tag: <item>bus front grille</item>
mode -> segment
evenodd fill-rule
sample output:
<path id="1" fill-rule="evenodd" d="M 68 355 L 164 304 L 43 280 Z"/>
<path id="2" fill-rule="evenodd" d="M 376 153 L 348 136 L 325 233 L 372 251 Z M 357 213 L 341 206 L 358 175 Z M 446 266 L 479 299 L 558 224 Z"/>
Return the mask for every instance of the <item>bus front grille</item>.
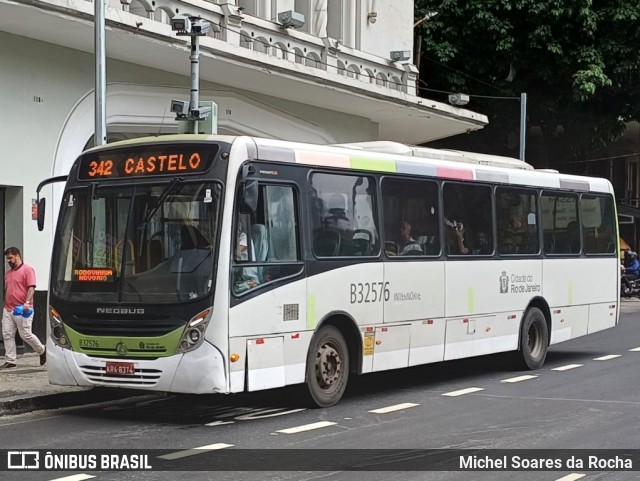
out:
<path id="1" fill-rule="evenodd" d="M 129 319 L 111 319 L 80 317 L 73 315 L 65 319 L 65 323 L 72 329 L 80 334 L 87 336 L 147 337 L 159 337 L 170 333 L 181 327 L 185 327 L 185 320 L 173 317 L 160 318 L 156 317 L 151 318 Z"/>
<path id="2" fill-rule="evenodd" d="M 105 385 L 135 387 L 148 387 L 156 385 L 162 375 L 163 370 L 144 368 L 145 369 L 136 368 L 134 375 L 107 375 L 105 366 L 83 365 L 78 366 L 91 383 Z"/>

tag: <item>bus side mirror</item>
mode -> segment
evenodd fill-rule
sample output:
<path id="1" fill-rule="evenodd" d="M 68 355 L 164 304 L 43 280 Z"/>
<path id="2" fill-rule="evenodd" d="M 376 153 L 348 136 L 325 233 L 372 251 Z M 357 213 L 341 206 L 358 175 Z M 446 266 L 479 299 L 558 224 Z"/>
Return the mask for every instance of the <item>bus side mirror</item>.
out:
<path id="1" fill-rule="evenodd" d="M 243 180 L 241 186 L 240 213 L 245 214 L 252 214 L 256 212 L 258 203 L 258 184 L 257 180 Z"/>
<path id="2" fill-rule="evenodd" d="M 37 226 L 39 231 L 43 231 L 44 227 L 45 215 L 46 198 L 40 198 L 37 202 Z"/>

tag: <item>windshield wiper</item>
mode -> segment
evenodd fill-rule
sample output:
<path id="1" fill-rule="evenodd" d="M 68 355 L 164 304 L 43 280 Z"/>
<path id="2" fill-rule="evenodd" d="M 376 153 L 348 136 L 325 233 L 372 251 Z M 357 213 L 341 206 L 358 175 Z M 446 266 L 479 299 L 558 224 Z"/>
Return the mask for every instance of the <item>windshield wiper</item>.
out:
<path id="1" fill-rule="evenodd" d="M 138 227 L 138 230 L 141 231 L 140 241 L 140 254 L 142 254 L 142 250 L 144 242 L 145 241 L 149 223 L 150 221 L 161 206 L 165 201 L 169 194 L 172 192 L 176 185 L 184 180 L 182 177 L 176 177 L 172 179 L 172 180 L 162 192 L 158 198 L 154 207 L 152 208 Z"/>
<path id="2" fill-rule="evenodd" d="M 155 205 L 145 218 L 141 225 L 146 231 L 147 225 L 153 216 L 164 202 L 176 185 L 184 180 L 182 177 L 175 177 L 165 189 L 158 198 Z"/>

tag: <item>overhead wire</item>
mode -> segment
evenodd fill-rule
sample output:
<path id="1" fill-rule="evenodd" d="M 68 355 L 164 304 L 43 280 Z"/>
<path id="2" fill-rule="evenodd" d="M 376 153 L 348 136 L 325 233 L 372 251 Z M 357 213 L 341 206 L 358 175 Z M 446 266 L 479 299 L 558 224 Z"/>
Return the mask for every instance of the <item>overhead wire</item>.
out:
<path id="1" fill-rule="evenodd" d="M 370 74 L 365 70 L 354 71 L 347 68 L 342 69 L 338 66 L 331 65 L 318 59 L 301 56 L 296 50 L 290 50 L 279 45 L 270 43 L 257 38 L 250 37 L 241 31 L 219 24 L 215 24 L 220 28 L 239 35 L 248 42 L 257 42 L 261 44 L 265 47 L 276 49 L 288 54 L 304 59 L 304 61 L 311 61 L 317 65 L 321 65 L 327 68 L 333 68 L 337 71 L 351 72 L 355 75 L 368 78 L 370 83 L 382 81 L 386 84 L 396 85 L 399 89 L 405 87 L 404 83 L 396 81 L 388 77 L 382 79 Z M 472 76 L 464 72 L 436 61 L 427 57 L 421 56 L 431 62 L 465 76 L 470 79 L 503 92 L 503 89 Z M 479 98 L 512 99 L 519 99 L 519 97 L 506 97 L 475 95 L 469 96 Z M 419 90 L 431 91 L 446 94 L 452 94 L 460 92 L 451 92 L 423 87 L 418 86 Z M 427 85 L 423 80 L 418 78 L 419 82 Z"/>

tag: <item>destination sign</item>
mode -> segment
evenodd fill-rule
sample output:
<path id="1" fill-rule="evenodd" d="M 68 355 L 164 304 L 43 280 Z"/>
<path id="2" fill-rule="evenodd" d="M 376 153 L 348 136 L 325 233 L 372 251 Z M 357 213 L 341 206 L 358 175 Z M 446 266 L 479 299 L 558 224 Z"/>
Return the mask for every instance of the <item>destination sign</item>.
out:
<path id="1" fill-rule="evenodd" d="M 153 146 L 117 149 L 86 154 L 81 160 L 78 176 L 79 180 L 91 180 L 117 178 L 175 175 L 204 172 L 208 170 L 218 149 L 218 145 L 151 145 Z"/>
<path id="2" fill-rule="evenodd" d="M 112 282 L 114 278 L 114 270 L 110 268 L 82 268 L 80 269 L 74 269 L 73 274 L 73 280 L 77 282 Z"/>

